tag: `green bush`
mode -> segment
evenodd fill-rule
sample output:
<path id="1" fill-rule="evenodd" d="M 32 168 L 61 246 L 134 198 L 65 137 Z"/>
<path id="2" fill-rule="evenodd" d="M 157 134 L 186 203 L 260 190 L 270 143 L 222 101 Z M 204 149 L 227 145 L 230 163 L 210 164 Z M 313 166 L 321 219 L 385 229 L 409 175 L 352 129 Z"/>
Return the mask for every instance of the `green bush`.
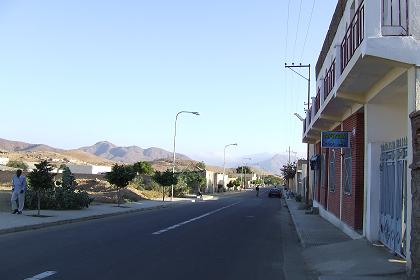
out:
<path id="1" fill-rule="evenodd" d="M 302 195 L 299 194 L 295 196 L 295 200 L 298 202 L 301 202 L 302 200 Z"/>
<path id="2" fill-rule="evenodd" d="M 185 177 L 180 176 L 178 179 L 178 183 L 174 186 L 174 196 L 177 197 L 184 197 L 190 193 L 190 188 L 189 188 Z"/>
<path id="3" fill-rule="evenodd" d="M 88 208 L 93 199 L 89 197 L 88 193 L 84 191 L 77 191 L 73 189 L 68 189 L 61 187 L 55 187 L 55 188 L 46 190 L 42 196 L 41 203 L 41 209 L 62 210 L 78 210 L 84 208 Z M 29 209 L 37 209 L 37 194 L 33 189 L 29 188 L 28 189 L 25 196 L 25 206 Z"/>
<path id="4" fill-rule="evenodd" d="M 13 160 L 10 161 L 5 165 L 12 168 L 16 168 L 21 169 L 24 171 L 26 171 L 28 169 L 28 165 L 25 163 L 21 161 Z"/>

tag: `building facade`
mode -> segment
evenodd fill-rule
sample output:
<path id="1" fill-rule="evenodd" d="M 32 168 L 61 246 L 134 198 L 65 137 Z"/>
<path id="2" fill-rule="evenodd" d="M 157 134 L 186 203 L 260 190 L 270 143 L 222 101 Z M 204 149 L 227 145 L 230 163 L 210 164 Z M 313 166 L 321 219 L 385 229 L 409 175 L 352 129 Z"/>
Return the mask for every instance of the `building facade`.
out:
<path id="1" fill-rule="evenodd" d="M 411 236 L 411 184 L 409 167 L 412 162 L 412 133 L 409 115 L 418 109 L 420 85 L 420 5 L 418 0 L 385 0 L 381 1 L 369 0 L 339 0 L 316 65 L 317 93 L 313 100 L 303 125 L 303 142 L 310 143 L 310 185 L 314 206 L 319 207 L 321 215 L 353 237 L 364 236 L 372 242 L 380 241 L 394 252 L 407 259 L 409 268 L 411 264 L 410 244 Z M 347 131 L 350 139 L 350 146 L 346 148 L 322 148 L 321 143 L 321 131 Z"/>

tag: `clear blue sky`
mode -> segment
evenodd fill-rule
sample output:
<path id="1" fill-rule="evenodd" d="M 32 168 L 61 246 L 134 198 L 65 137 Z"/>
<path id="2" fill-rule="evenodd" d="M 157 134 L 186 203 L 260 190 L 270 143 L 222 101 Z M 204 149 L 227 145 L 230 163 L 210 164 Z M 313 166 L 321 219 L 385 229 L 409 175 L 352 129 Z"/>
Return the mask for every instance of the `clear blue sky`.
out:
<path id="1" fill-rule="evenodd" d="M 316 1 L 305 49 L 303 45 L 309 22 L 313 0 L 291 0 L 289 21 L 287 25 L 288 0 L 155 0 L 151 1 L 129 0 L 45 0 L 39 1 L 1 0 L 0 8 L 0 89 L 2 120 L 0 137 L 34 143 L 43 143 L 62 148 L 75 148 L 108 139 L 118 145 L 155 146 L 171 150 L 175 114 L 180 110 L 195 110 L 201 113 L 200 117 L 185 115 L 180 118 L 177 151 L 194 156 L 222 152 L 225 144 L 238 141 L 239 147 L 231 150 L 233 154 L 241 155 L 265 152 L 284 152 L 290 144 L 294 150 L 304 153 L 306 146 L 301 144 L 302 125 L 292 113 L 303 112 L 303 103 L 306 98 L 306 84 L 303 79 L 284 69 L 285 60 L 315 64 L 337 1 Z M 300 19 L 299 8 L 302 2 Z"/>

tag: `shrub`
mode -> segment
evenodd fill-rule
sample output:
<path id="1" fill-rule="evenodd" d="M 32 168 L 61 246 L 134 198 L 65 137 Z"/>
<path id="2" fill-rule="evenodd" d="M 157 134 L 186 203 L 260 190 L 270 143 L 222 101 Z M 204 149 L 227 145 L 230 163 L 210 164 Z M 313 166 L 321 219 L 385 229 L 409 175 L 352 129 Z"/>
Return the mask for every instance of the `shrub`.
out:
<path id="1" fill-rule="evenodd" d="M 60 186 L 55 188 L 46 190 L 43 194 L 40 206 L 41 209 L 64 210 L 78 210 L 84 208 L 88 208 L 93 199 L 89 197 L 88 193 L 84 191 L 76 191 L 71 189 L 67 189 Z M 28 188 L 25 197 L 25 206 L 29 209 L 37 209 L 37 202 L 38 204 L 37 194 L 32 188 Z"/>
<path id="2" fill-rule="evenodd" d="M 10 161 L 5 165 L 12 168 L 16 168 L 21 169 L 25 171 L 28 169 L 28 165 L 25 163 L 21 161 L 13 160 L 11 161 Z"/>
<path id="3" fill-rule="evenodd" d="M 66 166 L 63 167 L 62 180 L 62 186 L 67 189 L 70 188 L 74 187 L 76 183 L 75 181 L 75 177 L 70 170 L 70 168 Z"/>
<path id="4" fill-rule="evenodd" d="M 123 189 L 128 186 L 131 181 L 136 177 L 136 172 L 135 172 L 133 167 L 132 166 L 128 166 L 115 164 L 112 168 L 112 171 L 107 173 L 105 177 L 106 180 L 117 188 L 117 200 L 118 206 L 120 206 L 121 200 L 121 189 Z"/>
<path id="5" fill-rule="evenodd" d="M 301 202 L 302 200 L 302 195 L 299 194 L 295 196 L 295 200 L 298 202 Z"/>
<path id="6" fill-rule="evenodd" d="M 179 178 L 178 176 L 178 181 L 176 185 L 174 187 L 174 196 L 177 197 L 185 197 L 188 193 L 189 195 L 190 190 L 188 186 L 186 178 L 182 176 L 180 176 Z"/>

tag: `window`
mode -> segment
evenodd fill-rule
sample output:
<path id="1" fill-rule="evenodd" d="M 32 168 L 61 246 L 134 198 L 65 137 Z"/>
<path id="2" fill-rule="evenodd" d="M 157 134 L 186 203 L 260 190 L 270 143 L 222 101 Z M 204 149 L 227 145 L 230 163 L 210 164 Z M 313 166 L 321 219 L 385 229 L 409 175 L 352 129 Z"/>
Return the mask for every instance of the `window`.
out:
<path id="1" fill-rule="evenodd" d="M 352 194 L 352 161 L 351 148 L 345 148 L 347 149 L 343 149 L 344 154 L 343 155 L 343 176 L 344 192 L 348 194 Z"/>
<path id="2" fill-rule="evenodd" d="M 329 176 L 328 183 L 329 191 L 334 192 L 335 190 L 335 150 L 333 149 L 330 150 L 329 161 Z"/>

